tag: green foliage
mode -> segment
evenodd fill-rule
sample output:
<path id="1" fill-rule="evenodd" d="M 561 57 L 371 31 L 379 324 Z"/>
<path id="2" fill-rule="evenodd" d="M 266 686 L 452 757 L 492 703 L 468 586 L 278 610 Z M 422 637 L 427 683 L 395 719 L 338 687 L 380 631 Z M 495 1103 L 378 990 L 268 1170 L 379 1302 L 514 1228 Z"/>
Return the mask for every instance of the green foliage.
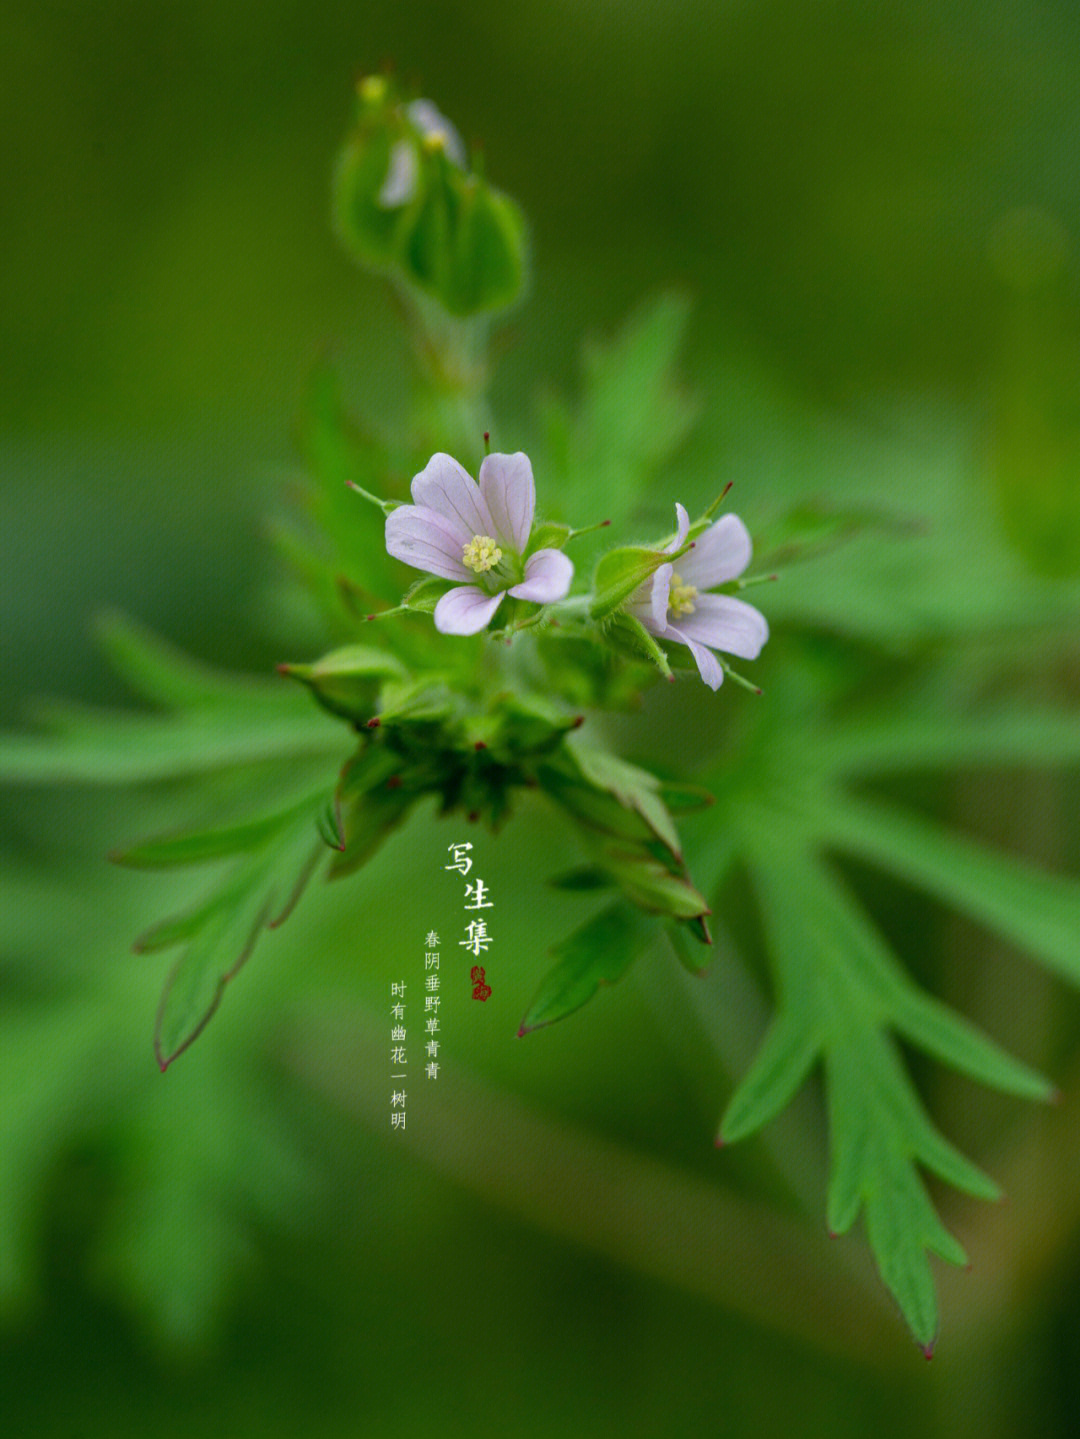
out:
<path id="1" fill-rule="evenodd" d="M 543 406 L 547 473 L 556 492 L 566 497 L 586 495 L 597 519 L 609 519 L 615 532 L 645 506 L 649 489 L 666 472 L 689 435 L 699 408 L 678 381 L 675 364 L 687 327 L 690 307 L 684 298 L 670 294 L 641 308 L 613 341 L 589 344 L 585 350 L 581 395 L 574 407 L 548 396 Z M 679 497 L 671 493 L 670 505 Z"/>
<path id="2" fill-rule="evenodd" d="M 602 985 L 617 982 L 630 966 L 654 941 L 654 928 L 635 909 L 623 902 L 614 902 L 588 921 L 553 949 L 558 961 L 545 977 L 518 1030 L 520 1037 L 564 1017 L 588 1002 Z"/>
<path id="3" fill-rule="evenodd" d="M 127 623 L 108 621 L 102 639 L 114 665 L 151 709 L 120 714 L 57 706 L 42 712 L 46 733 L 12 736 L 0 744 L 0 774 L 14 782 L 172 787 L 174 802 L 164 837 L 131 845 L 115 857 L 134 870 L 216 866 L 214 883 L 201 893 L 176 883 L 176 914 L 143 929 L 135 947 L 147 955 L 184 945 L 166 986 L 155 1042 L 162 1069 L 200 1033 L 258 939 L 284 918 L 321 865 L 332 879 L 355 874 L 424 798 L 499 829 L 526 791 L 539 790 L 581 842 L 589 862 L 556 881 L 569 893 L 611 889 L 617 896 L 560 943 L 518 1033 L 540 1030 L 580 1009 L 667 934 L 681 964 L 696 972 L 724 893 L 744 874 L 755 907 L 745 959 L 760 945 L 774 981 L 775 1012 L 719 1123 L 723 1143 L 750 1138 L 777 1117 L 816 1068 L 824 1085 L 830 1144 L 827 1223 L 839 1235 L 862 1218 L 879 1270 L 919 1343 L 929 1350 L 939 1326 L 930 1254 L 961 1264 L 965 1254 L 937 1214 L 924 1175 L 986 1200 L 998 1189 L 938 1131 L 904 1065 L 901 1043 L 978 1082 L 1024 1099 L 1047 1099 L 1050 1084 L 912 979 L 843 871 L 851 859 L 948 904 L 1076 985 L 1080 982 L 1080 883 L 996 852 L 865 788 L 872 782 L 975 765 L 1072 765 L 1080 758 L 1080 725 L 1067 709 L 999 698 L 1003 653 L 1024 681 L 1040 648 L 1053 651 L 1077 613 L 1077 585 L 1032 579 L 1022 558 L 1032 542 L 1009 547 L 963 481 L 964 446 L 939 444 L 930 462 L 914 443 L 892 434 L 877 484 L 837 435 L 794 432 L 776 452 L 778 396 L 734 397 L 727 441 L 746 425 L 761 467 L 748 504 L 774 513 L 751 527 L 770 563 L 800 564 L 770 600 L 769 697 L 750 714 L 728 692 L 707 699 L 718 730 L 692 774 L 692 744 L 665 746 L 666 780 L 603 749 L 572 742 L 582 709 L 631 708 L 671 662 L 654 637 L 620 608 L 669 556 L 661 548 L 621 544 L 597 562 L 591 596 L 574 595 L 559 620 L 507 606 L 505 670 L 493 660 L 494 637 L 439 637 L 429 619 L 446 582 L 417 579 L 407 591 L 383 541 L 384 516 L 425 459 L 426 437 L 477 431 L 484 374 L 470 327 L 426 313 L 412 439 L 396 447 L 346 419 L 332 376 L 317 376 L 304 429 L 300 513 L 281 521 L 276 538 L 336 646 L 320 659 L 280 667 L 307 688 L 209 671 Z M 449 154 L 385 83 L 361 90 L 357 125 L 336 172 L 335 221 L 351 253 L 462 318 L 511 303 L 523 285 L 524 229 L 516 208 Z M 144 1145 L 147 1167 L 116 1282 L 131 1295 L 172 1294 L 166 1326 L 196 1328 L 237 1257 L 242 1163 L 282 1170 L 281 1192 L 249 1195 L 254 1213 L 279 1214 L 304 1177 L 274 1105 L 235 1086 L 217 1048 L 191 1083 L 221 1110 L 221 1154 L 157 1135 L 152 1116 L 116 1083 L 107 1096 Z M 578 402 L 545 406 L 546 453 L 534 453 L 554 508 L 582 502 L 619 526 L 717 491 L 712 457 L 674 465 L 697 412 L 673 372 L 688 308 L 670 297 L 641 312 L 611 344 L 590 346 Z M 0 1234 L 24 1232 L 53 1154 L 92 1125 L 77 1078 L 133 1036 L 115 1017 L 120 978 L 91 993 L 61 966 L 59 1018 L 34 1003 L 19 1009 L 2 1049 L 5 1078 L 47 1051 L 64 1058 L 7 1120 L 3 1138 L 26 1178 L 0 1206 Z M 204 1185 L 218 1197 L 198 1278 L 163 1272 L 154 1245 L 175 1242 Z M 715 800 L 684 846 L 671 815 Z M 532 542 L 561 547 L 578 533 L 556 522 L 537 527 Z M 398 200 L 386 201 L 402 144 L 412 160 Z M 0 1280 L 17 1287 L 15 1250 L 0 1250 Z M 78 937 L 61 932 L 50 957 Z"/>

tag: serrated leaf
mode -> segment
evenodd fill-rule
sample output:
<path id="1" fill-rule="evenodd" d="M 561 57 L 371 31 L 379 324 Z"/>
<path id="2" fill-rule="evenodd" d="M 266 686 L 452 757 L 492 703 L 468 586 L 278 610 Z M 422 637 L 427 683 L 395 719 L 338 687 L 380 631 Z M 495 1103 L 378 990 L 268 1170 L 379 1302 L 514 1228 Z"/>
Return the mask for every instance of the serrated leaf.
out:
<path id="1" fill-rule="evenodd" d="M 920 709 L 912 714 L 893 705 L 888 713 L 864 715 L 860 723 L 814 737 L 813 746 L 819 762 L 845 775 L 884 774 L 940 768 L 1013 765 L 1044 768 L 1080 762 L 1080 716 L 1074 711 L 1013 705 L 965 713 Z"/>
<path id="2" fill-rule="evenodd" d="M 215 894 L 206 902 L 182 914 L 160 921 L 143 932 L 134 942 L 132 948 L 137 953 L 156 953 L 175 946 L 193 938 L 206 927 L 216 911 L 233 903 L 234 896 L 226 889 Z"/>
<path id="3" fill-rule="evenodd" d="M 315 833 L 315 808 L 309 807 L 294 816 L 261 851 L 247 859 L 239 873 L 230 878 L 225 887 L 227 902 L 209 902 L 200 912 L 203 922 L 169 975 L 159 1010 L 153 1044 L 160 1068 L 164 1071 L 202 1032 L 217 1009 L 226 986 L 249 957 L 262 931 L 283 919 L 292 908 L 325 850 Z"/>
<path id="4" fill-rule="evenodd" d="M 245 699 L 249 701 L 257 697 L 259 681 L 253 676 L 230 675 L 196 660 L 146 627 L 116 611 L 107 611 L 98 617 L 94 627 L 96 636 L 111 666 L 139 696 L 170 709 L 202 706 Z"/>
<path id="5" fill-rule="evenodd" d="M 727 1140 L 750 1133 L 783 1107 L 818 1056 L 824 1060 L 830 1129 L 831 1167 L 828 1219 L 833 1232 L 844 1233 L 864 1211 L 868 1237 L 883 1280 L 895 1295 L 915 1336 L 924 1347 L 933 1342 L 937 1324 L 936 1298 L 925 1252 L 929 1250 L 953 1262 L 963 1262 L 963 1252 L 933 1211 L 918 1173 L 919 1165 L 966 1192 L 991 1200 L 999 1195 L 996 1185 L 943 1137 L 929 1120 L 888 1034 L 898 1016 L 911 1033 L 927 1011 L 910 997 L 914 987 L 830 870 L 803 849 L 797 831 L 778 844 L 778 818 L 752 834 L 753 876 L 776 978 L 779 1013 L 751 1070 L 737 1090 L 720 1128 Z M 1011 1061 L 1000 1062 L 996 1049 L 971 1030 L 966 1056 L 1003 1088 L 1028 1087 L 1038 1078 Z M 955 1030 L 948 1029 L 945 1043 L 956 1042 Z M 939 1037 L 923 1025 L 923 1037 Z"/>
<path id="6" fill-rule="evenodd" d="M 574 407 L 549 400 L 545 415 L 550 464 L 557 487 L 562 494 L 588 494 L 596 519 L 607 518 L 617 530 L 639 508 L 651 481 L 682 447 L 700 408 L 679 386 L 674 366 L 687 328 L 690 307 L 682 296 L 663 295 L 647 304 L 609 342 L 586 347 L 580 399 Z"/>
<path id="7" fill-rule="evenodd" d="M 615 983 L 653 940 L 654 928 L 626 903 L 616 902 L 588 921 L 551 951 L 557 958 L 557 963 L 546 975 L 520 1026 L 519 1037 L 553 1023 L 580 1008 L 594 996 L 601 984 Z"/>
<path id="8" fill-rule="evenodd" d="M 117 852 L 110 856 L 114 862 L 129 868 L 158 869 L 203 863 L 256 850 L 287 823 L 290 815 L 289 811 L 249 822 L 202 833 L 184 833 L 154 841 L 148 841 Z"/>
<path id="9" fill-rule="evenodd" d="M 1003 856 L 927 820 L 876 801 L 848 796 L 823 804 L 815 819 L 823 842 L 913 882 L 1008 939 L 1072 983 L 1080 984 L 1080 883 L 1050 874 L 1016 858 Z"/>
<path id="10" fill-rule="evenodd" d="M 1054 1086 L 1044 1077 L 1019 1061 L 991 1041 L 972 1024 L 940 1002 L 912 987 L 895 997 L 892 1008 L 892 1022 L 897 1033 L 941 1062 L 983 1084 L 1018 1097 L 1046 1101 L 1054 1095 Z"/>
<path id="11" fill-rule="evenodd" d="M 69 707 L 50 711 L 53 733 L 44 736 L 8 735 L 0 737 L 0 778 L 17 783 L 131 784 L 197 775 L 237 766 L 255 765 L 274 760 L 340 755 L 349 738 L 340 727 L 298 695 L 300 709 L 245 704 L 242 709 L 227 707 L 212 711 L 190 711 L 162 717 Z"/>
<path id="12" fill-rule="evenodd" d="M 774 1118 L 786 1107 L 805 1081 L 820 1052 L 820 1041 L 815 1029 L 806 1025 L 804 1018 L 785 1007 L 770 1027 L 750 1068 L 740 1082 L 725 1111 L 719 1132 L 722 1143 L 732 1143 L 754 1133 Z"/>

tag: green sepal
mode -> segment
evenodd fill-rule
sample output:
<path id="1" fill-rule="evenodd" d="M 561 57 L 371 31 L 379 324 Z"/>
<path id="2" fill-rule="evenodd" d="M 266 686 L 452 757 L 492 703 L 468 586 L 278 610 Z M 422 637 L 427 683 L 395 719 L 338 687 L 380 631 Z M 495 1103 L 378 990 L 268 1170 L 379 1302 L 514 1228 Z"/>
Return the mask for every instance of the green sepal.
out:
<path id="1" fill-rule="evenodd" d="M 332 803 L 332 847 L 335 851 L 329 871 L 331 879 L 354 873 L 372 856 L 390 832 L 403 821 L 417 796 L 417 786 L 406 786 L 403 780 L 404 763 L 401 756 L 384 743 L 367 739 L 343 767 Z"/>
<path id="2" fill-rule="evenodd" d="M 428 577 L 417 580 L 402 597 L 402 607 L 407 610 L 422 613 L 432 613 L 441 597 L 455 586 L 455 582 L 439 577 Z"/>
<path id="3" fill-rule="evenodd" d="M 360 263 L 376 269 L 387 269 L 393 263 L 407 219 L 407 207 L 386 208 L 377 201 L 390 167 L 393 140 L 388 128 L 370 123 L 357 130 L 344 145 L 334 170 L 332 197 L 332 214 L 335 232 L 346 250 Z"/>
<path id="4" fill-rule="evenodd" d="M 552 522 L 548 522 L 534 526 L 522 558 L 526 559 L 540 549 L 552 548 L 562 551 L 574 532 L 568 525 Z"/>
<path id="5" fill-rule="evenodd" d="M 605 847 L 600 857 L 602 864 L 612 875 L 624 893 L 639 907 L 678 920 L 699 921 L 711 912 L 706 900 L 684 875 L 675 872 L 646 850 L 638 848 L 622 849 L 612 845 Z M 700 925 L 695 928 L 703 942 L 709 943 L 707 927 Z"/>
<path id="6" fill-rule="evenodd" d="M 662 842 L 677 862 L 682 858 L 680 840 L 673 821 L 660 795 L 660 782 L 653 774 L 608 752 L 578 744 L 568 747 L 570 757 L 588 783 L 613 795 L 620 804 L 640 815 L 653 835 Z"/>
<path id="7" fill-rule="evenodd" d="M 384 785 L 357 796 L 342 816 L 343 846 L 332 858 L 328 874 L 330 880 L 354 873 L 370 859 L 392 831 L 404 821 L 416 799 L 416 794 L 401 788 L 389 788 Z"/>
<path id="8" fill-rule="evenodd" d="M 659 789 L 667 809 L 676 813 L 686 813 L 710 807 L 715 803 L 715 796 L 705 788 L 688 783 L 665 781 L 659 781 Z"/>
<path id="9" fill-rule="evenodd" d="M 605 635 L 617 650 L 635 659 L 646 659 L 655 666 L 666 679 L 672 679 L 673 675 L 667 654 L 637 617 L 624 612 L 616 612 L 611 616 L 605 629 Z"/>
<path id="10" fill-rule="evenodd" d="M 506 307 L 519 299 L 526 279 L 527 243 L 524 218 L 515 203 L 488 184 L 478 172 L 464 170 L 418 129 L 392 83 L 383 79 L 377 99 L 360 100 L 355 127 L 339 157 L 334 179 L 333 212 L 337 235 L 352 257 L 367 267 L 391 274 L 439 302 L 450 314 L 463 317 Z M 396 147 L 408 146 L 413 174 L 412 190 L 399 203 L 387 203 L 380 198 L 393 164 Z"/>
<path id="11" fill-rule="evenodd" d="M 586 782 L 577 766 L 567 761 L 565 755 L 558 755 L 558 762 L 541 765 L 537 772 L 538 783 L 558 804 L 585 825 L 603 835 L 644 844 L 655 837 L 652 828 L 634 809 L 623 804 L 613 794 Z"/>
<path id="12" fill-rule="evenodd" d="M 297 664 L 281 664 L 278 671 L 308 686 L 319 703 L 332 714 L 354 721 L 365 720 L 371 715 L 381 684 L 387 680 L 402 680 L 407 673 L 399 661 L 385 651 L 357 644 L 332 651 L 311 665 Z"/>
<path id="13" fill-rule="evenodd" d="M 628 546 L 610 551 L 598 562 L 594 576 L 589 612 L 593 620 L 604 620 L 620 608 L 639 586 L 649 579 L 660 566 L 671 561 L 674 556 L 663 551 L 637 546 Z M 673 555 L 680 555 L 685 550 L 677 550 Z"/>
<path id="14" fill-rule="evenodd" d="M 708 965 L 701 962 L 696 951 L 688 945 L 685 931 L 686 927 L 691 928 L 702 943 L 711 944 L 712 940 L 703 916 L 694 916 L 687 922 L 673 922 L 665 924 L 665 930 L 677 958 L 682 966 L 695 977 L 702 977 L 707 971 Z"/>

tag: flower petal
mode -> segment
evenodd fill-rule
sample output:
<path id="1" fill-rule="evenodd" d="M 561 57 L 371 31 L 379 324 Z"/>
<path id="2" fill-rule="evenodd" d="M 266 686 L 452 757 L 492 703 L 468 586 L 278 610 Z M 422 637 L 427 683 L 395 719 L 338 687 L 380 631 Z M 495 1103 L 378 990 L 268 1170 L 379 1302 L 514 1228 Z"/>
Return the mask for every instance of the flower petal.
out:
<path id="1" fill-rule="evenodd" d="M 649 607 L 651 619 L 657 632 L 661 632 L 667 627 L 667 617 L 670 600 L 670 588 L 674 570 L 673 564 L 669 562 L 659 567 L 652 576 Z"/>
<path id="2" fill-rule="evenodd" d="M 478 535 L 494 537 L 494 523 L 487 505 L 476 484 L 459 463 L 446 453 L 436 453 L 429 461 L 424 470 L 414 477 L 411 487 L 412 496 L 418 506 L 430 508 L 452 522 L 456 529 L 464 533 L 462 546 Z"/>
<path id="3" fill-rule="evenodd" d="M 747 659 L 756 659 L 769 636 L 768 624 L 764 616 L 752 606 L 731 596 L 699 594 L 694 601 L 695 607 L 693 613 L 679 617 L 679 628 L 682 633 L 697 641 L 727 653 Z"/>
<path id="4" fill-rule="evenodd" d="M 449 591 L 439 599 L 434 611 L 434 625 L 440 633 L 456 635 L 472 635 L 485 628 L 501 602 L 504 591 L 490 596 L 475 586 L 461 586 Z"/>
<path id="5" fill-rule="evenodd" d="M 527 544 L 535 512 L 535 486 L 530 461 L 524 453 L 518 452 L 512 455 L 490 454 L 482 462 L 479 474 L 479 489 L 490 511 L 495 527 L 493 535 L 522 554 Z"/>
<path id="6" fill-rule="evenodd" d="M 702 680 L 712 690 L 717 690 L 723 681 L 723 671 L 716 658 L 708 648 L 677 628 L 669 627 L 665 634 L 665 638 L 675 639 L 689 648 L 697 665 Z"/>
<path id="7" fill-rule="evenodd" d="M 541 604 L 552 603 L 565 597 L 569 589 L 574 571 L 572 562 L 559 550 L 548 548 L 536 551 L 526 562 L 524 581 L 510 588 L 509 592 L 512 596 Z"/>
<path id="8" fill-rule="evenodd" d="M 664 553 L 672 553 L 685 543 L 689 525 L 688 513 L 683 505 L 676 503 L 677 524 L 675 538 L 664 547 Z"/>
<path id="9" fill-rule="evenodd" d="M 386 548 L 392 556 L 411 566 L 445 578 L 470 581 L 475 575 L 463 564 L 462 553 L 465 542 L 460 537 L 460 528 L 434 510 L 421 506 L 402 505 L 391 511 L 386 518 L 385 531 Z"/>
<path id="10" fill-rule="evenodd" d="M 752 547 L 750 536 L 745 525 L 736 514 L 725 514 L 695 540 L 694 547 L 680 561 L 679 569 L 683 580 L 701 590 L 706 590 L 736 578 L 745 570 L 751 559 Z"/>
<path id="11" fill-rule="evenodd" d="M 411 201 L 416 189 L 418 164 L 414 148 L 410 142 L 403 140 L 395 143 L 391 150 L 388 171 L 377 197 L 377 203 L 383 208 L 389 209 L 403 206 Z"/>
<path id="12" fill-rule="evenodd" d="M 433 102 L 422 97 L 411 102 L 405 109 L 410 120 L 426 139 L 437 135 L 442 138 L 445 154 L 460 168 L 464 168 L 466 163 L 465 147 L 459 133 L 450 121 L 443 116 Z"/>

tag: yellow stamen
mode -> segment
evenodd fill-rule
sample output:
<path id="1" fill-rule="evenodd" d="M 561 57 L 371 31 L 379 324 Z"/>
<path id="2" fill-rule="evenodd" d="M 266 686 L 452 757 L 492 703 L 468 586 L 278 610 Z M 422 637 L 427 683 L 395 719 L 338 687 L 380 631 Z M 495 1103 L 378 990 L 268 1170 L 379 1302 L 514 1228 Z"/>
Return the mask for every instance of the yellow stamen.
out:
<path id="1" fill-rule="evenodd" d="M 502 552 L 492 537 L 477 535 L 463 547 L 463 564 L 478 574 L 488 571 L 498 564 L 502 557 Z"/>
<path id="2" fill-rule="evenodd" d="M 678 574 L 673 572 L 671 578 L 671 582 L 669 594 L 669 613 L 676 618 L 693 613 L 695 609 L 694 599 L 698 594 L 697 588 L 684 582 Z"/>
<path id="3" fill-rule="evenodd" d="M 434 129 L 424 134 L 422 138 L 422 145 L 426 152 L 430 154 L 440 153 L 446 151 L 446 135 L 444 131 L 439 129 Z"/>

